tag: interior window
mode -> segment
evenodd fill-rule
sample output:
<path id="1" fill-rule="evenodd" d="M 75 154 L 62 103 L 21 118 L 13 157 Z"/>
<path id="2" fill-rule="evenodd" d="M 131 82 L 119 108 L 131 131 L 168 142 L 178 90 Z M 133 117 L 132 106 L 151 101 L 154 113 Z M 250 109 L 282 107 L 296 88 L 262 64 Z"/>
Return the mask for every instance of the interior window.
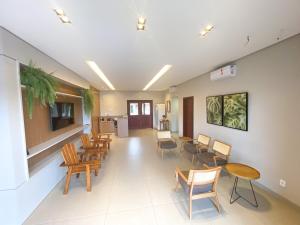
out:
<path id="1" fill-rule="evenodd" d="M 138 103 L 130 103 L 130 115 L 139 115 L 138 107 Z"/>
<path id="2" fill-rule="evenodd" d="M 142 103 L 142 115 L 150 115 L 151 114 L 150 109 L 150 103 Z"/>

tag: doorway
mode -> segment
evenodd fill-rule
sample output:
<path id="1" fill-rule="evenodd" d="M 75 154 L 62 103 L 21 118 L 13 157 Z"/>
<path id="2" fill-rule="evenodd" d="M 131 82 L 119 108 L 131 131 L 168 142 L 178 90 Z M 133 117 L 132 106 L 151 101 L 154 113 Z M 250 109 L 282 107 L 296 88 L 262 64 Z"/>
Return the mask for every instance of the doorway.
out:
<path id="1" fill-rule="evenodd" d="M 192 96 L 190 97 L 184 97 L 183 100 L 183 136 L 193 138 L 194 124 L 193 125 L 194 117 L 194 97 Z"/>
<path id="2" fill-rule="evenodd" d="M 127 103 L 128 124 L 128 128 L 131 129 L 138 129 L 153 128 L 153 104 L 152 100 L 128 100 Z"/>

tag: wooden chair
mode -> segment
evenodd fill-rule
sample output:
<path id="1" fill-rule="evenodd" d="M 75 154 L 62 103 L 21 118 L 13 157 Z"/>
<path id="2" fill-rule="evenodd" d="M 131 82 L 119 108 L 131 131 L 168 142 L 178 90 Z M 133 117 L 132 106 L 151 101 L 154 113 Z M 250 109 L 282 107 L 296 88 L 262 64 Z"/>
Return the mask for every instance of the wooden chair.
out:
<path id="1" fill-rule="evenodd" d="M 194 163 L 195 157 L 197 155 L 200 153 L 204 152 L 208 152 L 209 146 L 209 144 L 211 139 L 210 137 L 205 135 L 199 134 L 198 138 L 193 140 L 193 142 L 191 143 L 185 143 L 184 147 L 185 151 L 192 155 L 192 163 Z"/>
<path id="2" fill-rule="evenodd" d="M 210 166 L 221 166 L 227 164 L 230 154 L 231 150 L 231 146 L 220 141 L 216 140 L 215 140 L 213 144 L 212 151 L 210 152 L 205 152 L 198 155 L 199 162 L 200 162 L 203 164 Z"/>
<path id="3" fill-rule="evenodd" d="M 178 168 L 176 168 L 175 173 L 177 182 L 176 189 L 177 190 L 180 183 L 185 192 L 189 194 L 189 218 L 192 219 L 192 201 L 195 200 L 205 198 L 209 198 L 217 208 L 218 212 L 220 212 L 220 206 L 217 193 L 217 186 L 221 171 L 222 167 L 213 167 L 215 168 L 210 168 L 202 170 L 196 170 L 182 171 Z"/>
<path id="4" fill-rule="evenodd" d="M 157 151 L 161 150 L 161 156 L 163 160 L 164 152 L 166 150 L 175 150 L 177 149 L 177 145 L 176 140 L 172 138 L 171 133 L 170 131 L 158 131 L 157 134 Z"/>
<path id="5" fill-rule="evenodd" d="M 101 146 L 99 144 L 96 140 L 92 141 L 91 142 L 88 134 L 83 134 L 82 136 L 81 134 L 82 150 L 83 148 L 85 152 L 85 156 L 90 159 L 92 157 L 97 157 L 95 158 L 101 160 L 102 158 L 102 156 L 104 160 L 107 154 L 107 149 L 105 145 Z"/>
<path id="6" fill-rule="evenodd" d="M 91 177 L 90 175 L 91 171 L 94 171 L 96 176 L 98 175 L 98 171 L 100 166 L 100 162 L 99 160 L 87 161 L 83 162 L 79 159 L 78 154 L 76 151 L 75 146 L 74 144 L 67 144 L 62 148 L 61 153 L 64 160 L 64 162 L 60 165 L 63 167 L 67 167 L 67 173 L 65 186 L 64 190 L 64 194 L 68 193 L 71 176 L 73 174 L 77 174 L 77 178 L 78 178 L 80 173 L 85 172 L 86 174 L 86 188 L 89 193 L 91 190 Z"/>
<path id="7" fill-rule="evenodd" d="M 104 141 L 106 142 L 108 149 L 109 151 L 110 149 L 110 143 L 112 142 L 111 135 L 110 133 L 99 133 L 95 130 L 93 128 L 92 133 L 93 140 Z"/>

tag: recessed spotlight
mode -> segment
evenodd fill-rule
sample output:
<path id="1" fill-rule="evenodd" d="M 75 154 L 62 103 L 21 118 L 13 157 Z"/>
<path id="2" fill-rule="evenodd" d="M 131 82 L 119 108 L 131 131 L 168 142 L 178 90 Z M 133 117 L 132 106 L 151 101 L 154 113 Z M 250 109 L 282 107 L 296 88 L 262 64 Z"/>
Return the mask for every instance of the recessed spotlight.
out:
<path id="1" fill-rule="evenodd" d="M 209 33 L 211 31 L 213 31 L 211 30 L 215 27 L 214 26 L 209 24 L 209 25 L 206 26 L 200 33 L 201 37 L 202 36 L 208 35 L 206 34 Z"/>
<path id="2" fill-rule="evenodd" d="M 54 10 L 58 16 L 62 16 L 65 15 L 64 11 L 61 9 L 54 9 Z"/>
<path id="3" fill-rule="evenodd" d="M 145 28 L 144 24 L 137 24 L 137 30 L 141 31 L 145 30 Z"/>
<path id="4" fill-rule="evenodd" d="M 60 16 L 61 21 L 64 23 L 71 23 L 70 19 L 66 16 Z"/>
<path id="5" fill-rule="evenodd" d="M 213 25 L 207 25 L 205 29 L 207 31 L 211 31 L 213 29 Z"/>
<path id="6" fill-rule="evenodd" d="M 71 20 L 66 16 L 65 12 L 61 9 L 54 9 L 55 13 L 57 14 L 60 19 L 62 23 L 71 23 Z"/>
<path id="7" fill-rule="evenodd" d="M 145 28 L 146 18 L 144 17 L 140 17 L 138 18 L 137 29 L 138 31 L 142 31 L 146 29 Z"/>
<path id="8" fill-rule="evenodd" d="M 142 17 L 139 17 L 138 20 L 138 24 L 140 24 L 144 25 L 146 22 L 146 18 Z"/>
<path id="9" fill-rule="evenodd" d="M 200 32 L 201 36 L 205 36 L 208 32 L 209 31 L 203 30 Z"/>

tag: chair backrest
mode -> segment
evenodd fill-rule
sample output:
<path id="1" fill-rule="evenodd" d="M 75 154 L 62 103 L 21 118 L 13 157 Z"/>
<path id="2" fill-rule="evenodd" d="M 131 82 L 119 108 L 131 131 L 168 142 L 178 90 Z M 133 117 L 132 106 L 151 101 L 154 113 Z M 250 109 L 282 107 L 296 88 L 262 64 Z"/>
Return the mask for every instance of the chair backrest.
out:
<path id="1" fill-rule="evenodd" d="M 212 186 L 212 190 L 215 190 L 217 184 L 219 179 L 220 174 L 222 167 L 216 167 L 212 168 L 203 170 L 190 170 L 188 180 L 188 184 L 189 182 L 192 186 L 199 185 L 206 185 L 211 184 Z"/>
<path id="2" fill-rule="evenodd" d="M 207 145 L 208 147 L 211 138 L 205 135 L 199 134 L 198 139 L 197 138 L 198 143 L 205 145 Z"/>
<path id="3" fill-rule="evenodd" d="M 157 139 L 171 139 L 172 138 L 171 133 L 170 131 L 158 131 L 157 134 Z"/>
<path id="4" fill-rule="evenodd" d="M 70 165 L 78 164 L 79 163 L 79 159 L 76 150 L 75 145 L 72 143 L 68 143 L 70 144 L 65 144 L 62 149 L 61 152 L 62 155 L 65 163 L 67 166 Z"/>
<path id="5" fill-rule="evenodd" d="M 221 154 L 227 157 L 230 155 L 231 147 L 231 146 L 222 142 L 215 140 L 213 145 L 212 150 L 217 153 Z"/>
<path id="6" fill-rule="evenodd" d="M 83 148 L 92 147 L 92 145 L 90 141 L 89 136 L 86 134 L 82 134 L 80 138 L 81 138 L 81 143 L 82 141 Z"/>
<path id="7" fill-rule="evenodd" d="M 93 139 L 98 139 L 98 132 L 94 129 L 91 130 L 91 131 Z"/>

